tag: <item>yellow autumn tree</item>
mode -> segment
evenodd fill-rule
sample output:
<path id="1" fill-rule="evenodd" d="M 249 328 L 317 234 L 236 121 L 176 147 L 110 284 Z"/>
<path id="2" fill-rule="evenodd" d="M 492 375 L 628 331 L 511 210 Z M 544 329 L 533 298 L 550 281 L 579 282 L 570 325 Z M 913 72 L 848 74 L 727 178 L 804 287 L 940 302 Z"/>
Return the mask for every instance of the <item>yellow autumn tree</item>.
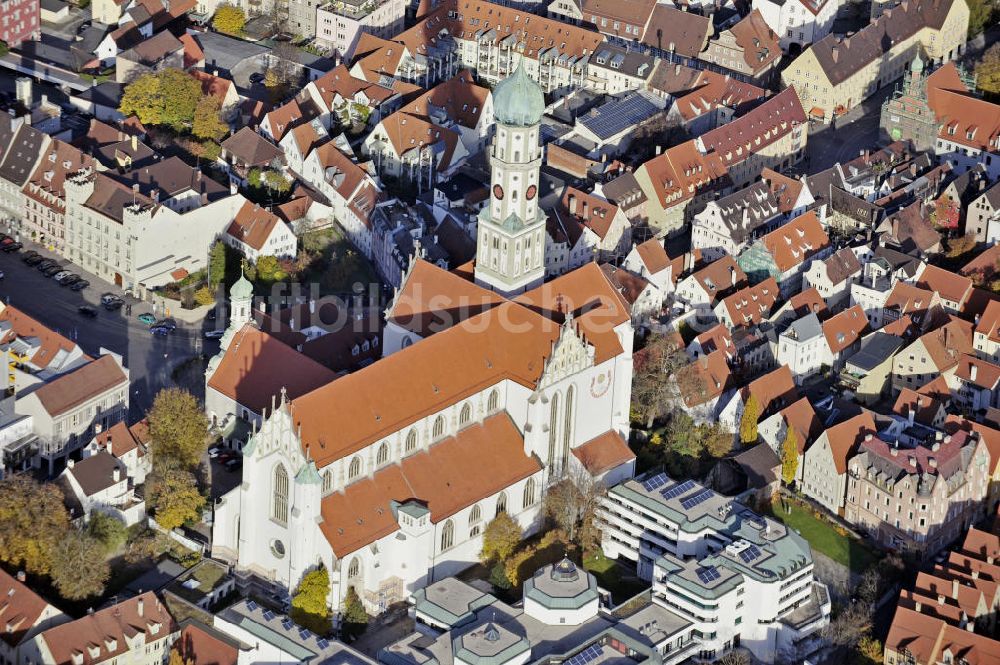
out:
<path id="1" fill-rule="evenodd" d="M 214 29 L 220 32 L 232 35 L 239 35 L 243 32 L 246 22 L 246 15 L 242 9 L 233 5 L 227 4 L 223 4 L 218 7 L 213 18 L 212 24 Z"/>
<path id="2" fill-rule="evenodd" d="M 757 442 L 758 436 L 758 422 L 761 411 L 760 406 L 755 396 L 751 393 L 746 402 L 741 419 L 740 428 L 740 440 L 743 445 L 751 445 Z"/>
<path id="3" fill-rule="evenodd" d="M 794 482 L 798 468 L 798 445 L 797 436 L 793 428 L 789 427 L 781 447 L 781 457 L 782 479 L 788 486 Z"/>

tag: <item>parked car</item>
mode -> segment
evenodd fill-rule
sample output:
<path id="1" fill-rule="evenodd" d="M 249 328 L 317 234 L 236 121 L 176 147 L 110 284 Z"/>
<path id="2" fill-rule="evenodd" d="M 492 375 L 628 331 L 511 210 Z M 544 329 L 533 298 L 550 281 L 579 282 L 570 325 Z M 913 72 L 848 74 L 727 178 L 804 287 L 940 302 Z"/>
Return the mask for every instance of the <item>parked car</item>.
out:
<path id="1" fill-rule="evenodd" d="M 203 332 L 206 339 L 219 339 L 225 334 L 225 330 L 212 330 Z"/>
<path id="2" fill-rule="evenodd" d="M 0 280 L 4 279 L 4 275 L 3 271 L 0 271 Z"/>
<path id="3" fill-rule="evenodd" d="M 53 275 L 52 278 L 57 281 L 59 281 L 65 277 L 71 274 L 69 270 L 61 270 Z"/>
<path id="4" fill-rule="evenodd" d="M 176 330 L 177 326 L 176 321 L 171 318 L 165 318 L 156 322 L 156 327 L 166 327 L 171 331 Z"/>
<path id="5" fill-rule="evenodd" d="M 31 256 L 25 260 L 25 263 L 30 266 L 36 266 L 45 260 L 44 257 L 38 254 L 34 254 L 36 255 Z"/>
<path id="6" fill-rule="evenodd" d="M 242 459 L 238 457 L 234 457 L 225 461 L 223 464 L 224 468 L 229 471 L 234 471 L 242 467 Z"/>
<path id="7" fill-rule="evenodd" d="M 4 235 L 0 240 L 0 245 L 4 245 L 3 246 L 14 243 L 14 239 L 8 236 Z"/>
<path id="8" fill-rule="evenodd" d="M 34 267 L 40 271 L 44 271 L 56 263 L 53 259 L 44 259 Z"/>
<path id="9" fill-rule="evenodd" d="M 218 456 L 222 449 L 218 446 L 212 446 L 207 451 L 210 458 L 214 459 Z"/>
<path id="10" fill-rule="evenodd" d="M 39 256 L 38 252 L 34 250 L 30 250 L 23 253 L 21 257 L 22 261 L 26 262 L 30 259 L 35 258 L 33 257 Z"/>
<path id="11" fill-rule="evenodd" d="M 98 312 L 94 307 L 87 305 L 82 306 L 78 307 L 78 312 L 82 315 L 89 318 L 97 318 Z"/>
<path id="12" fill-rule="evenodd" d="M 41 272 L 47 277 L 53 277 L 60 272 L 65 272 L 64 268 L 58 264 L 53 264 Z"/>
<path id="13" fill-rule="evenodd" d="M 23 247 L 22 243 L 18 242 L 13 242 L 2 247 L 2 251 L 9 253 L 17 251 Z"/>
<path id="14" fill-rule="evenodd" d="M 150 332 L 155 336 L 165 336 L 169 335 L 171 331 L 169 328 L 161 326 L 154 326 L 150 328 Z"/>
<path id="15" fill-rule="evenodd" d="M 80 280 L 80 276 L 73 273 L 70 273 L 65 276 L 57 280 L 62 286 L 69 286 Z"/>
<path id="16" fill-rule="evenodd" d="M 141 322 L 149 326 L 153 326 L 156 322 L 156 317 L 149 313 L 144 313 L 139 315 L 138 315 L 137 319 Z"/>
<path id="17" fill-rule="evenodd" d="M 69 288 L 74 291 L 81 291 L 89 286 L 89 281 L 81 279 L 72 284 Z"/>
<path id="18" fill-rule="evenodd" d="M 260 83 L 264 81 L 265 77 L 263 73 L 255 72 L 249 75 L 249 82 L 252 84 Z"/>

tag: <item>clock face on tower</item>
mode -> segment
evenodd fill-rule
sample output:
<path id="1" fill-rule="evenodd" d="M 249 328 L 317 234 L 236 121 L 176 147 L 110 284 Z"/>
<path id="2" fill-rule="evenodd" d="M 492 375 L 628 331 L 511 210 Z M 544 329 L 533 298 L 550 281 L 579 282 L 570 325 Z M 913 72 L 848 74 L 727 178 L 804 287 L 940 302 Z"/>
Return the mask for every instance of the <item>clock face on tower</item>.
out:
<path id="1" fill-rule="evenodd" d="M 534 185 L 530 185 L 527 190 L 525 195 L 527 200 L 532 200 L 535 196 L 538 188 Z"/>
<path id="2" fill-rule="evenodd" d="M 493 188 L 493 194 L 496 199 L 502 200 L 504 196 L 504 191 L 500 184 L 496 184 Z"/>

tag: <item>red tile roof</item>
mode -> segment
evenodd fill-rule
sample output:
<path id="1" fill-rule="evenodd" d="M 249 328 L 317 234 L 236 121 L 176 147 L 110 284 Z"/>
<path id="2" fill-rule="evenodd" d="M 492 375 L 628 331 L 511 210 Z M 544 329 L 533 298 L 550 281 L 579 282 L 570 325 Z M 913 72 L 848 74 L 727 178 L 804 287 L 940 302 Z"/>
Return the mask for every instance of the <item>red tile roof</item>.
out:
<path id="1" fill-rule="evenodd" d="M 747 287 L 723 299 L 725 306 L 734 326 L 745 326 L 756 325 L 769 316 L 772 308 L 780 294 L 777 283 L 773 277 L 769 277 L 756 285 Z"/>
<path id="2" fill-rule="evenodd" d="M 630 449 L 620 433 L 610 430 L 571 450 L 573 454 L 591 475 L 595 476 L 634 460 L 636 456 Z"/>
<path id="3" fill-rule="evenodd" d="M 128 391 L 128 378 L 114 356 L 107 354 L 72 371 L 61 375 L 35 390 L 34 394 L 48 413 L 53 417 L 63 414 L 92 398 L 120 386 L 124 391 Z"/>
<path id="4" fill-rule="evenodd" d="M 0 597 L 2 601 L 0 612 L 0 618 L 7 629 L 0 631 L 0 639 L 7 643 L 11 648 L 19 645 L 26 635 L 42 618 L 48 603 L 30 588 L 0 568 Z M 53 609 L 53 614 L 58 613 Z"/>
<path id="5" fill-rule="evenodd" d="M 850 419 L 828 428 L 825 432 L 838 474 L 846 473 L 848 459 L 853 456 L 859 446 L 869 434 L 874 436 L 877 432 L 873 417 L 868 411 L 864 411 Z"/>
<path id="6" fill-rule="evenodd" d="M 755 154 L 784 137 L 806 122 L 806 116 L 795 90 L 789 87 L 743 115 L 704 134 L 696 140 L 709 152 L 717 155 L 725 167 L 744 162 L 751 154 Z"/>
<path id="7" fill-rule="evenodd" d="M 276 226 L 284 223 L 276 215 L 254 203 L 246 201 L 237 213 L 227 229 L 228 235 L 256 250 L 260 251 L 271 236 Z"/>
<path id="8" fill-rule="evenodd" d="M 960 311 L 972 295 L 973 283 L 971 279 L 933 265 L 927 265 L 921 274 L 917 284 L 921 288 L 937 292 L 941 298 L 957 303 Z"/>
<path id="9" fill-rule="evenodd" d="M 822 324 L 823 332 L 832 353 L 837 354 L 859 340 L 861 336 L 868 328 L 868 321 L 864 309 L 861 305 L 855 305 L 830 318 Z"/>
<path id="10" fill-rule="evenodd" d="M 829 238 L 814 211 L 810 210 L 762 237 L 762 241 L 772 257 L 777 268 L 784 273 L 800 265 L 807 259 L 829 246 Z"/>

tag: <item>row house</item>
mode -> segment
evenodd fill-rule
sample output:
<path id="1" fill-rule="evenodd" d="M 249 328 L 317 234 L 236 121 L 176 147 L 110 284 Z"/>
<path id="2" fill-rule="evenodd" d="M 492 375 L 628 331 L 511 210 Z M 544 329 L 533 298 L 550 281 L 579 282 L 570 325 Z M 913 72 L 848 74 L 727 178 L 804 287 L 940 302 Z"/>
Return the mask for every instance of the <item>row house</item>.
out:
<path id="1" fill-rule="evenodd" d="M 23 662 L 20 656 L 21 649 L 43 630 L 70 620 L 68 616 L 39 595 L 26 584 L 26 575 L 22 571 L 13 576 L 0 568 L 0 593 L 5 600 L 6 606 L 4 611 L 8 617 L 5 622 L 7 628 L 0 637 L 0 661 L 6 664 L 15 665 Z"/>
<path id="2" fill-rule="evenodd" d="M 667 117 L 669 122 L 676 122 L 683 126 L 691 136 L 698 136 L 727 123 L 766 99 L 770 93 L 765 89 L 742 81 L 737 78 L 707 69 L 697 70 L 660 60 L 649 84 L 650 90 L 671 100 Z"/>
<path id="3" fill-rule="evenodd" d="M 777 456 L 781 457 L 783 444 L 790 435 L 795 438 L 798 462 L 795 475 L 795 481 L 801 483 L 803 472 L 803 458 L 805 450 L 812 445 L 823 431 L 823 426 L 807 397 L 802 397 L 794 402 L 758 423 L 758 435 L 760 442 L 770 447 Z"/>
<path id="4" fill-rule="evenodd" d="M 660 292 L 661 302 L 673 293 L 684 269 L 686 254 L 672 260 L 667 253 L 662 241 L 654 238 L 641 243 L 634 244 L 622 262 L 622 266 L 650 282 Z"/>
<path id="5" fill-rule="evenodd" d="M 39 131 L 26 122 L 24 117 L 16 118 L 4 113 L 0 117 L 0 214 L 6 221 L 7 231 L 19 230 L 26 206 L 25 186 L 29 181 L 51 140 L 48 136 Z"/>
<path id="6" fill-rule="evenodd" d="M 985 310 L 978 321 L 973 333 L 974 343 L 974 352 L 977 357 L 996 363 L 1000 363 L 1000 301 L 991 300 L 987 305 Z"/>
<path id="7" fill-rule="evenodd" d="M 374 127 L 379 121 L 399 108 L 402 98 L 398 91 L 353 75 L 346 65 L 341 64 L 317 79 L 308 83 L 299 96 L 309 98 L 321 111 L 320 120 L 329 132 L 334 126 L 334 120 L 345 128 L 351 128 L 356 124 L 369 128 Z"/>
<path id="8" fill-rule="evenodd" d="M 551 210 L 548 218 L 545 257 L 547 275 L 556 275 L 565 273 L 593 260 L 618 262 L 632 246 L 631 235 L 631 225 L 621 210 L 595 193 L 588 193 L 573 187 L 567 187 L 557 205 Z"/>
<path id="9" fill-rule="evenodd" d="M 747 285 L 747 277 L 734 258 L 730 256 L 723 257 L 696 270 L 678 282 L 675 292 L 675 301 L 695 316 L 699 323 L 708 323 L 712 318 L 712 312 L 721 299 Z"/>
<path id="10" fill-rule="evenodd" d="M 1000 406 L 1000 367 L 986 360 L 978 358 L 973 355 L 963 355 L 949 382 L 955 396 L 953 403 L 964 413 L 978 415 L 986 414 L 989 409 Z"/>
<path id="11" fill-rule="evenodd" d="M 791 371 L 787 366 L 782 365 L 772 371 L 757 377 L 739 390 L 735 391 L 733 395 L 721 408 L 718 415 L 718 423 L 729 432 L 739 433 L 747 403 L 752 399 L 758 411 L 758 423 L 796 402 L 799 398 L 798 390 Z M 732 345 L 727 335 L 721 336 L 723 344 L 727 341 Z M 720 328 L 725 329 L 725 324 L 720 324 Z"/>
<path id="12" fill-rule="evenodd" d="M 845 519 L 863 529 L 881 546 L 930 558 L 980 519 L 989 481 L 989 455 L 986 445 L 978 434 L 959 430 L 952 434 L 939 433 L 932 444 L 907 447 L 875 437 L 862 441 L 857 453 L 849 462 Z"/>
<path id="13" fill-rule="evenodd" d="M 255 263 L 263 256 L 270 256 L 282 259 L 294 259 L 297 253 L 298 240 L 291 227 L 272 212 L 247 200 L 236 214 L 222 238 L 225 243 L 240 253 L 250 262 Z"/>
<path id="14" fill-rule="evenodd" d="M 828 307 L 835 310 L 845 305 L 850 299 L 852 285 L 861 278 L 863 269 L 855 248 L 843 248 L 834 253 L 824 260 L 813 260 L 810 264 L 809 268 L 803 275 L 802 289 L 816 288 Z M 867 247 L 860 247 L 858 251 L 867 252 Z"/>
<path id="15" fill-rule="evenodd" d="M 760 11 L 755 9 L 731 26 L 724 28 L 711 38 L 705 50 L 699 55 L 699 59 L 711 68 L 716 68 L 721 72 L 747 82 L 752 82 L 764 87 L 772 87 L 778 80 L 779 72 L 778 67 L 782 54 L 781 46 L 778 35 L 768 24 Z"/>
<path id="16" fill-rule="evenodd" d="M 959 0 L 924 0 L 920 2 L 902 3 L 889 9 L 861 30 L 850 36 L 828 35 L 810 46 L 782 71 L 783 86 L 794 88 L 811 117 L 827 122 L 857 106 L 877 91 L 900 77 L 918 53 L 924 53 L 933 61 L 940 62 L 954 59 L 963 53 L 967 37 L 969 10 L 967 4 Z"/>
<path id="17" fill-rule="evenodd" d="M 922 272 L 916 284 L 920 288 L 936 293 L 944 310 L 951 314 L 957 315 L 963 312 L 973 295 L 974 285 L 971 278 L 929 264 Z"/>
<path id="18" fill-rule="evenodd" d="M 801 215 L 815 201 L 804 181 L 789 178 L 766 168 L 761 174 L 762 180 L 741 190 L 707 203 L 704 210 L 694 215 L 691 230 L 692 248 L 701 250 L 704 259 L 713 260 L 724 255 L 737 256 L 760 236 L 768 233 L 792 218 Z"/>
<path id="19" fill-rule="evenodd" d="M 773 278 L 768 277 L 759 283 L 745 287 L 723 298 L 714 308 L 715 319 L 728 326 L 744 328 L 755 326 L 768 318 L 774 305 L 780 297 L 780 291 L 777 284 Z"/>
<path id="20" fill-rule="evenodd" d="M 981 168 L 991 181 L 1000 178 L 1000 104 L 993 103 L 976 96 L 974 87 L 970 86 L 954 62 L 948 62 L 927 78 L 927 101 L 934 114 L 938 127 L 934 150 L 940 162 L 949 164 L 959 174 L 974 168 Z"/>
<path id="21" fill-rule="evenodd" d="M 977 241 L 981 243 L 986 242 L 993 244 L 1000 242 L 1000 182 L 997 182 L 973 200 L 966 210 L 966 220 L 965 233 L 970 234 L 975 234 Z"/>
<path id="22" fill-rule="evenodd" d="M 802 276 L 809 264 L 809 259 L 820 260 L 831 254 L 833 248 L 828 236 L 814 211 L 808 211 L 759 239 L 744 251 L 738 258 L 739 265 L 752 281 L 757 281 L 770 277 L 776 280 L 785 298 L 802 287 Z"/>
<path id="23" fill-rule="evenodd" d="M 23 190 L 25 201 L 24 228 L 36 242 L 62 253 L 65 237 L 65 194 L 63 184 L 67 175 L 84 168 L 94 168 L 93 159 L 71 144 L 55 139 L 49 143 L 42 157 Z"/>
<path id="24" fill-rule="evenodd" d="M 973 352 L 973 324 L 953 318 L 943 325 L 922 335 L 896 355 L 893 363 L 892 384 L 893 393 L 897 393 L 904 388 L 917 389 L 939 376 L 950 377 L 956 370 L 963 356 Z"/>
<path id="25" fill-rule="evenodd" d="M 854 455 L 863 441 L 872 441 L 877 430 L 871 413 L 866 410 L 857 415 L 825 429 L 812 446 L 806 449 L 803 458 L 802 490 L 804 494 L 815 501 L 834 514 L 842 515 L 845 506 L 848 483 L 848 462 Z"/>
<path id="26" fill-rule="evenodd" d="M 129 373 L 117 356 L 106 354 L 74 370 L 61 375 L 43 384 L 33 391 L 16 397 L 15 412 L 33 417 L 35 432 L 39 439 L 39 457 L 48 464 L 48 473 L 53 474 L 57 460 L 63 459 L 89 442 L 98 428 L 106 429 L 125 418 L 129 407 Z"/>
<path id="27" fill-rule="evenodd" d="M 794 0 L 790 2 L 784 2 L 780 0 L 753 0 L 752 5 L 754 11 L 759 13 L 764 21 L 777 35 L 780 42 L 780 48 L 784 51 L 800 52 L 809 45 L 826 37 L 832 29 L 841 4 L 836 0 Z"/>

